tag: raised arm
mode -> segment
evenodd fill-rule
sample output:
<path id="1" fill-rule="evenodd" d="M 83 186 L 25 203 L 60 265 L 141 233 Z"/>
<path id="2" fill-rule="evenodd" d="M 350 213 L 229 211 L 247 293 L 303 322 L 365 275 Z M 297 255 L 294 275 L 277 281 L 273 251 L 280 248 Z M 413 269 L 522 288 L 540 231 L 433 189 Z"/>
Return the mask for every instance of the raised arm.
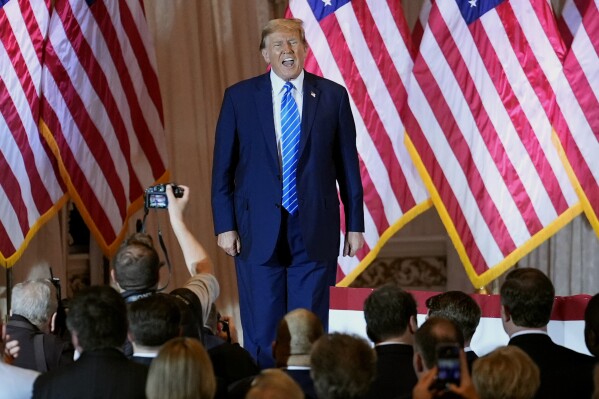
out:
<path id="1" fill-rule="evenodd" d="M 179 186 L 183 191 L 183 195 L 180 199 L 175 197 L 172 189 L 172 185 L 168 185 L 166 191 L 168 199 L 168 209 L 171 225 L 183 253 L 187 267 L 191 275 L 202 273 L 208 273 L 213 274 L 213 264 L 205 249 L 189 230 L 184 220 L 184 212 L 190 197 L 190 189 L 186 186 Z"/>

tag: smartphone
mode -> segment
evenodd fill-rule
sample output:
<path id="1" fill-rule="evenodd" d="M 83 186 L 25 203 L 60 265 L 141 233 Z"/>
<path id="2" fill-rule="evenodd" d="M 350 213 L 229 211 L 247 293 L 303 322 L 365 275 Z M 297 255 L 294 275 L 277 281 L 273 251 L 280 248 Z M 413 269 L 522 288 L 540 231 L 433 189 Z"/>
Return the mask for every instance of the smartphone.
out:
<path id="1" fill-rule="evenodd" d="M 434 387 L 439 390 L 445 390 L 450 382 L 456 385 L 460 384 L 461 375 L 460 352 L 460 346 L 456 344 L 439 344 L 437 347 L 437 361 L 438 371 Z"/>

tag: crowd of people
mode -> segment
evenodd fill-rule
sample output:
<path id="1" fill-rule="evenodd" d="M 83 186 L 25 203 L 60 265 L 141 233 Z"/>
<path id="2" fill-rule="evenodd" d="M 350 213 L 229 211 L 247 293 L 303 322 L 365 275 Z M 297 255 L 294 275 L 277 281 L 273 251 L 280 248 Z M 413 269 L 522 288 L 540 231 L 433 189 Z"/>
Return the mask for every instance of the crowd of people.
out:
<path id="1" fill-rule="evenodd" d="M 264 29 L 260 49 L 273 71 L 227 89 L 217 130 L 213 176 L 213 208 L 218 245 L 235 259 L 240 289 L 240 304 L 245 346 L 239 344 L 234 323 L 230 317 L 220 317 L 215 305 L 220 289 L 208 254 L 186 225 L 183 214 L 190 197 L 190 188 L 182 185 L 176 197 L 170 184 L 166 186 L 170 224 L 183 254 L 190 277 L 184 285 L 167 293 L 160 285 L 160 258 L 149 235 L 139 232 L 126 239 L 112 260 L 111 285 L 87 287 L 64 302 L 50 280 L 23 281 L 13 287 L 12 308 L 0 345 L 6 361 L 0 362 L 0 398 L 68 399 L 73 398 L 224 399 L 404 399 L 454 398 L 473 399 L 599 399 L 599 293 L 590 300 L 585 313 L 585 341 L 592 357 L 555 344 L 546 332 L 556 292 L 548 277 L 535 268 L 517 268 L 508 273 L 500 289 L 502 322 L 510 343 L 482 356 L 469 347 L 481 317 L 481 310 L 469 294 L 452 290 L 427 299 L 428 319 L 418 326 L 417 304 L 412 294 L 391 283 L 375 289 L 363 304 L 368 340 L 351 334 L 328 332 L 328 287 L 334 283 L 340 234 L 337 181 L 344 206 L 346 237 L 342 253 L 353 257 L 364 243 L 361 187 L 353 121 L 346 91 L 341 86 L 303 71 L 306 43 L 300 20 L 273 20 Z M 288 172 L 279 170 L 287 157 L 281 149 L 287 130 L 297 133 L 291 188 L 279 192 Z M 253 132 L 260 129 L 257 116 L 277 140 L 262 148 Z"/>
<path id="2" fill-rule="evenodd" d="M 11 315 L 5 327 L 9 343 L 3 351 L 8 362 L 0 362 L 0 398 L 222 398 L 395 399 L 462 398 L 469 399 L 598 398 L 597 383 L 599 376 L 596 357 L 599 353 L 599 293 L 589 301 L 585 314 L 584 338 L 592 357 L 553 343 L 547 332 L 555 295 L 553 284 L 541 271 L 531 268 L 517 268 L 508 273 L 500 289 L 502 323 L 510 339 L 508 344 L 480 357 L 469 347 L 481 317 L 481 309 L 471 296 L 459 291 L 449 291 L 428 298 L 425 304 L 428 310 L 426 321 L 418 327 L 416 302 L 412 294 L 391 283 L 374 290 L 364 302 L 366 334 L 370 340 L 344 333 L 327 333 L 320 318 L 309 310 L 301 308 L 289 312 L 279 321 L 272 346 L 274 368 L 260 368 L 255 358 L 237 343 L 235 324 L 227 317 L 227 334 L 220 329 L 214 302 L 218 298 L 219 288 L 209 256 L 184 223 L 183 213 L 191 192 L 185 186 L 183 198 L 175 198 L 169 186 L 167 192 L 171 225 L 180 244 L 191 276 L 185 285 L 168 293 L 158 291 L 160 260 L 149 236 L 137 233 L 125 241 L 114 257 L 112 267 L 113 286 L 92 286 L 77 293 L 64 305 L 50 280 L 34 280 L 17 283 L 13 290 Z M 61 306 L 67 307 L 66 328 L 59 328 L 57 318 Z M 455 359 L 449 359 L 438 349 L 448 347 L 457 348 Z M 456 374 L 454 379 L 444 379 L 448 371 Z"/>

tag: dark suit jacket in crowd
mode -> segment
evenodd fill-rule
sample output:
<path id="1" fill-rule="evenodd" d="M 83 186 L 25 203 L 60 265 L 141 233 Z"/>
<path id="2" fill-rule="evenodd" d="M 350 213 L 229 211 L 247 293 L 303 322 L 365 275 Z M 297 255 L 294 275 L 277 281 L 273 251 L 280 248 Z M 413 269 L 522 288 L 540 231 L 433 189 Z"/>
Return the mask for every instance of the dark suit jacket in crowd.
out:
<path id="1" fill-rule="evenodd" d="M 413 346 L 404 344 L 387 344 L 375 346 L 377 357 L 376 376 L 365 399 L 380 399 L 401 397 L 402 395 L 411 394 L 413 388 L 417 382 L 417 377 L 413 365 Z"/>
<path id="2" fill-rule="evenodd" d="M 317 399 L 316 391 L 315 390 L 313 381 L 311 377 L 309 369 L 284 369 L 284 371 L 294 379 L 302 389 L 305 395 L 305 399 Z"/>
<path id="3" fill-rule="evenodd" d="M 478 356 L 474 351 L 470 350 L 465 352 L 468 368 L 471 374 L 472 370 L 473 364 L 476 359 L 478 359 Z"/>
<path id="4" fill-rule="evenodd" d="M 208 354 L 212 362 L 215 375 L 223 380 L 227 386 L 242 379 L 258 374 L 260 370 L 253 359 L 245 349 L 238 344 L 231 344 L 223 341 L 223 343 L 208 350 Z"/>
<path id="5" fill-rule="evenodd" d="M 45 334 L 27 320 L 26 318 L 19 315 L 12 315 L 6 327 L 7 334 L 10 335 L 11 339 L 19 342 L 20 349 L 18 357 L 14 360 L 13 365 L 24 368 L 43 372 L 54 369 L 60 366 L 73 363 L 74 350 L 72 344 L 53 334 Z M 43 335 L 43 349 L 45 361 L 45 370 L 41 369 L 37 366 L 35 354 L 34 337 L 37 335 Z"/>
<path id="6" fill-rule="evenodd" d="M 556 344 L 551 339 L 547 334 L 524 334 L 511 338 L 508 344 L 519 347 L 526 352 L 539 367 L 541 375 L 541 385 L 535 398 L 540 399 L 590 398 L 593 391 L 593 385 L 592 374 L 596 359 Z"/>
<path id="7" fill-rule="evenodd" d="M 137 356 L 133 355 L 130 359 L 135 362 L 146 366 L 149 367 L 154 359 L 156 357 Z"/>
<path id="8" fill-rule="evenodd" d="M 83 399 L 87 398 L 100 399 L 144 399 L 148 367 L 134 362 L 126 358 L 124 354 L 117 349 L 109 348 L 83 352 L 80 358 L 72 364 L 57 369 L 41 375 L 34 383 L 33 399 Z"/>

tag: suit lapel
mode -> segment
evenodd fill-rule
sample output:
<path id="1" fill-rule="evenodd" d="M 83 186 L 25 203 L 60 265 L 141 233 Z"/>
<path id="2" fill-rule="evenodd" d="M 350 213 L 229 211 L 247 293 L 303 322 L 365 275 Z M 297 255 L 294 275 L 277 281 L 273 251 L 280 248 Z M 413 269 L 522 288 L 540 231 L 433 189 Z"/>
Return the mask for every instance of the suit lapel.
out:
<path id="1" fill-rule="evenodd" d="M 298 159 L 300 159 L 303 151 L 308 141 L 309 136 L 311 133 L 312 127 L 314 120 L 320 95 L 320 91 L 316 86 L 316 82 L 313 75 L 305 71 L 303 93 L 303 100 L 302 121 Z"/>
<path id="2" fill-rule="evenodd" d="M 254 98 L 258 112 L 257 116 L 260 122 L 261 129 L 265 140 L 268 152 L 270 154 L 277 165 L 279 164 L 278 158 L 278 152 L 276 142 L 276 136 L 274 124 L 272 96 L 272 89 L 269 74 L 268 72 L 259 78 L 256 83 L 257 89 L 254 93 Z"/>

